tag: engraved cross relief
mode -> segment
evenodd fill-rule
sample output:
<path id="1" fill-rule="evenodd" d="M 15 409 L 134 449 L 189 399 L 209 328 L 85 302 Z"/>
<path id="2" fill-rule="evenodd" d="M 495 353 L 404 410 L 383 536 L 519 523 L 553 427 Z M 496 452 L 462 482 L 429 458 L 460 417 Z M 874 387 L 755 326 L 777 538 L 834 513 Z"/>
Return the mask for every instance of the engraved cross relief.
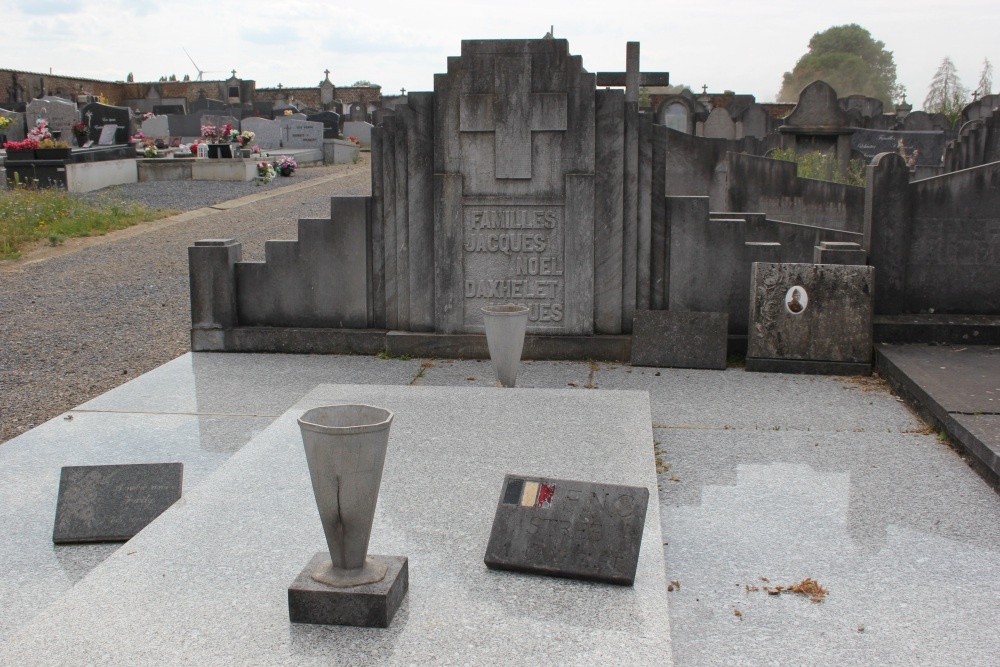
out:
<path id="1" fill-rule="evenodd" d="M 460 96 L 460 132 L 495 132 L 495 169 L 497 179 L 530 179 L 532 175 L 531 161 L 532 153 L 532 131 L 565 131 L 567 127 L 567 109 L 568 97 L 566 93 L 531 93 L 531 56 L 499 56 L 495 59 L 493 93 L 465 93 Z"/>

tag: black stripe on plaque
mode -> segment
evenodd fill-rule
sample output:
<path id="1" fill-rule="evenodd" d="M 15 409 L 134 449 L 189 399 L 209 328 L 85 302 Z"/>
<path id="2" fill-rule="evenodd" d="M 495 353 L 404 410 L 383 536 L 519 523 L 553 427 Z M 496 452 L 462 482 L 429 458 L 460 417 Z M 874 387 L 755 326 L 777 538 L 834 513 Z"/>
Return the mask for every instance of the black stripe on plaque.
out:
<path id="1" fill-rule="evenodd" d="M 503 499 L 503 504 L 519 505 L 524 484 L 524 480 L 520 479 L 513 479 L 508 482 Z"/>

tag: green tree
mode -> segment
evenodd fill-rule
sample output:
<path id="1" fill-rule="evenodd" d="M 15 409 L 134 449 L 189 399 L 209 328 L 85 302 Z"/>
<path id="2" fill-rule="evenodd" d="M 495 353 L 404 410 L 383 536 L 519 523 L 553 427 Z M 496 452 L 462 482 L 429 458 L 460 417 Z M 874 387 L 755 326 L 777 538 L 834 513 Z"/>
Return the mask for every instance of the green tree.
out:
<path id="1" fill-rule="evenodd" d="M 809 51 L 799 59 L 792 71 L 784 74 L 782 88 L 778 95 L 778 102 L 795 102 L 803 88 L 817 80 L 823 80 L 832 86 L 840 96 L 860 94 L 876 98 L 888 107 L 903 94 L 903 89 L 897 82 L 896 68 L 892 52 L 886 50 L 884 42 L 873 39 L 869 31 L 856 24 L 849 24 L 830 28 L 813 36 L 809 43 Z"/>
<path id="2" fill-rule="evenodd" d="M 945 115 L 953 127 L 963 109 L 968 102 L 968 91 L 962 83 L 957 73 L 957 69 L 950 57 L 946 56 L 942 61 L 929 86 L 927 95 L 923 104 L 923 109 L 930 113 L 941 113 Z"/>

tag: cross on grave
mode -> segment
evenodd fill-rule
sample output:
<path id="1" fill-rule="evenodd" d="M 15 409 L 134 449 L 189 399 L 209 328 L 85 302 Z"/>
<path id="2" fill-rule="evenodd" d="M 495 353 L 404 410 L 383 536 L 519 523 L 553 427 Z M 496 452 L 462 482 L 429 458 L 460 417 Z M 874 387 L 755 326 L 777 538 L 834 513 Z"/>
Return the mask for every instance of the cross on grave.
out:
<path id="1" fill-rule="evenodd" d="M 406 95 L 406 91 L 405 87 L 404 87 L 400 89 L 400 94 L 402 95 Z"/>
<path id="2" fill-rule="evenodd" d="M 237 71 L 234 69 L 231 72 L 234 79 Z"/>
<path id="3" fill-rule="evenodd" d="M 531 93 L 531 56 L 503 56 L 496 58 L 494 66 L 494 93 L 463 93 L 460 98 L 460 132 L 493 132 L 495 136 L 495 170 L 497 179 L 531 179 L 532 131 L 565 131 L 567 127 L 567 113 L 568 97 L 566 93 Z"/>
<path id="4" fill-rule="evenodd" d="M 704 85 L 702 86 L 703 90 L 703 95 L 707 94 L 707 85 Z"/>
<path id="5" fill-rule="evenodd" d="M 326 78 L 329 78 L 330 71 L 328 68 L 324 70 L 324 75 L 325 73 Z"/>

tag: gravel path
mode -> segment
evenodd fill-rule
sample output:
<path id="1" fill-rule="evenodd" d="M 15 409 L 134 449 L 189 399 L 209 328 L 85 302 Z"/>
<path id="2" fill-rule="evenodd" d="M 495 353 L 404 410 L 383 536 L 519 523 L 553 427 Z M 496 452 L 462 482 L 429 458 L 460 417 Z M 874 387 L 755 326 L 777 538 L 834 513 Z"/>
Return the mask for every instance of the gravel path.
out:
<path id="1" fill-rule="evenodd" d="M 265 191 L 275 196 L 229 210 L 214 210 L 201 217 L 183 222 L 162 221 L 114 233 L 87 247 L 42 261 L 0 262 L 0 414 L 0 443 L 5 441 L 190 350 L 190 322 L 187 247 L 196 240 L 206 238 L 234 238 L 242 242 L 245 260 L 263 260 L 263 243 L 268 239 L 294 239 L 298 218 L 329 217 L 331 195 L 369 195 L 370 173 L 367 159 L 356 165 L 336 165 L 300 169 L 293 178 L 277 179 L 270 185 L 190 181 L 138 184 L 117 187 L 119 195 L 162 208 L 186 210 Z M 336 180 L 282 194 L 280 189 L 322 176 L 337 176 Z"/>

